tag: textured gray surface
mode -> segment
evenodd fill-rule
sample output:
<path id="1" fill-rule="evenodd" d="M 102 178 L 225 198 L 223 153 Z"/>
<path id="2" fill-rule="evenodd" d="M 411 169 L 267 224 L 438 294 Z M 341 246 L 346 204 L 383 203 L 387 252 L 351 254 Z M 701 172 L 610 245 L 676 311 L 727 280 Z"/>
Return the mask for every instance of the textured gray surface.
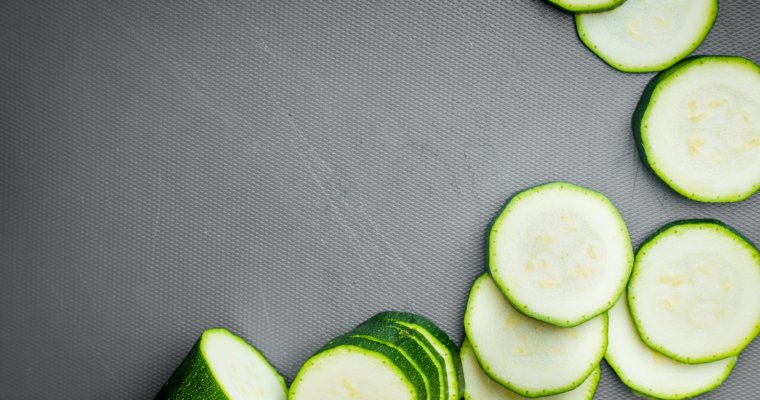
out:
<path id="1" fill-rule="evenodd" d="M 438 2 L 408 1 L 262 2 L 170 1 L 112 2 L 4 0 L 0 5 L 0 399 L 150 399 L 204 328 L 217 325 L 230 327 L 261 348 L 290 381 L 305 358 L 326 341 L 382 309 L 404 309 L 426 314 L 459 341 L 462 336 L 461 317 L 469 284 L 483 269 L 484 227 L 511 192 L 548 180 L 567 180 L 600 190 L 611 198 L 627 221 L 635 247 L 659 225 L 678 218 L 707 217 L 720 218 L 760 243 L 760 196 L 732 205 L 705 205 L 685 200 L 659 184 L 636 157 L 629 126 L 630 113 L 650 75 L 627 75 L 610 69 L 579 44 L 571 17 L 537 0 Z M 760 8 L 754 0 L 722 0 L 717 25 L 697 53 L 739 54 L 760 62 Z M 754 399 L 760 397 L 760 344 L 757 339 L 745 352 L 728 382 L 706 399 Z M 634 398 L 605 367 L 597 399 Z"/>

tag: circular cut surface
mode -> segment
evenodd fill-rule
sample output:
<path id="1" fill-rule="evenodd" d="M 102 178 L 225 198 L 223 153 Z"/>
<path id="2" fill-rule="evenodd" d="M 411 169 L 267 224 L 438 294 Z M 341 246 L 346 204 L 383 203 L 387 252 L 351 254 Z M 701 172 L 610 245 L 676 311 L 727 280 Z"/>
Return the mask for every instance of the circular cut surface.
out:
<path id="1" fill-rule="evenodd" d="M 702 363 L 737 355 L 756 335 L 760 327 L 760 255 L 754 247 L 732 231 L 718 223 L 706 221 L 683 221 L 666 227 L 639 249 L 629 287 L 628 298 L 633 319 L 642 339 L 652 348 L 676 360 L 687 363 Z"/>
<path id="2" fill-rule="evenodd" d="M 332 399 L 336 400 L 369 399 L 385 399 L 416 400 L 413 387 L 398 368 L 385 356 L 359 347 L 344 345 L 318 353 L 305 363 L 292 385 L 289 398 L 295 400 L 317 400 Z"/>
<path id="3" fill-rule="evenodd" d="M 579 326 L 568 328 L 562 328 L 527 317 L 510 305 L 488 274 L 484 274 L 473 284 L 466 309 L 464 322 L 466 334 L 485 373 L 498 383 L 523 396 L 531 397 L 552 395 L 570 390 L 580 385 L 589 375 L 603 357 L 607 340 L 607 315 L 603 314 Z"/>
<path id="4" fill-rule="evenodd" d="M 685 196 L 699 201 L 737 201 L 749 196 L 760 188 L 760 67 L 745 59 L 736 57 L 704 57 L 688 61 L 676 71 L 659 81 L 650 98 L 645 112 L 640 123 L 642 146 L 651 167 L 668 185 Z"/>
<path id="5" fill-rule="evenodd" d="M 209 367 L 224 391 L 231 400 L 260 400 L 264 399 L 283 400 L 287 397 L 285 384 L 279 374 L 258 351 L 246 343 L 240 338 L 223 329 L 211 329 L 204 333 L 201 344 L 201 349 Z"/>
<path id="6" fill-rule="evenodd" d="M 562 182 L 543 185 L 520 192 L 511 199 L 493 224 L 489 238 L 489 270 L 500 288 L 513 304 L 522 312 L 540 320 L 560 326 L 575 326 L 596 316 L 610 308 L 624 288 L 631 270 L 633 255 L 627 230 L 621 217 L 609 200 L 599 193 Z"/>
<path id="7" fill-rule="evenodd" d="M 630 316 L 626 296 L 622 295 L 618 302 L 609 312 L 609 333 L 608 346 L 605 357 L 610 365 L 625 384 L 634 390 L 645 395 L 663 399 L 680 399 L 692 397 L 715 388 L 725 380 L 736 362 L 736 356 L 708 363 L 698 364 L 684 364 L 671 359 L 649 348 L 641 340 Z"/>
<path id="8" fill-rule="evenodd" d="M 485 374 L 479 364 L 470 344 L 465 337 L 461 349 L 461 358 L 463 366 L 465 379 L 467 383 L 464 396 L 465 400 L 521 400 L 530 399 L 515 393 L 495 382 Z M 541 400 L 589 400 L 593 398 L 595 392 L 599 382 L 601 373 L 599 366 L 597 366 L 581 385 L 576 388 L 569 391 L 555 395 L 540 397 Z"/>
<path id="9" fill-rule="evenodd" d="M 576 14 L 576 24 L 579 36 L 586 46 L 593 52 L 614 68 L 627 72 L 651 72 L 666 69 L 691 53 L 703 40 L 709 32 L 717 15 L 718 5 L 716 0 L 627 0 L 622 5 L 609 11 L 598 13 Z"/>

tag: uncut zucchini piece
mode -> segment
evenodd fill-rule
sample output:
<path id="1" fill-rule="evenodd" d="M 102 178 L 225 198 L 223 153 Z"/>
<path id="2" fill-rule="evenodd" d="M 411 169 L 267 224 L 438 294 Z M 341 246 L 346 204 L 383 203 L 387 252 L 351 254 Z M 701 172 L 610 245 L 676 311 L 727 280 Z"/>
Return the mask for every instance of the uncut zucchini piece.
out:
<path id="1" fill-rule="evenodd" d="M 416 314 L 406 312 L 392 311 L 385 311 L 375 315 L 371 320 L 387 320 L 392 321 L 405 328 L 414 330 L 422 336 L 443 359 L 445 366 L 446 376 L 445 376 L 448 398 L 450 400 L 456 400 L 460 399 L 464 392 L 465 385 L 461 362 L 458 351 L 456 346 L 449 336 L 434 323 L 426 318 Z"/>
<path id="2" fill-rule="evenodd" d="M 620 6 L 609 11 L 597 13 L 580 13 L 575 16 L 577 32 L 582 42 L 594 53 L 612 67 L 625 72 L 652 72 L 664 70 L 690 54 L 704 39 L 711 29 L 718 13 L 718 0 L 628 0 Z"/>
<path id="3" fill-rule="evenodd" d="M 511 198 L 492 224 L 487 243 L 488 269 L 498 286 L 511 303 L 523 313 L 550 324 L 565 327 L 576 326 L 601 314 L 613 306 L 626 285 L 633 264 L 633 252 L 625 223 L 613 204 L 603 194 L 565 182 L 553 182 L 519 192 Z"/>
<path id="4" fill-rule="evenodd" d="M 728 376 L 737 360 L 736 356 L 708 363 L 698 364 L 686 364 L 675 361 L 647 347 L 641 340 L 631 318 L 625 293 L 609 312 L 609 341 L 605 358 L 622 382 L 634 391 L 642 395 L 663 399 L 672 400 L 689 398 L 717 388 Z"/>
<path id="5" fill-rule="evenodd" d="M 330 342 L 317 353 L 304 363 L 290 387 L 288 400 L 351 400 L 359 398 L 369 398 L 411 400 L 426 400 L 426 390 L 422 377 L 417 369 L 398 350 L 379 342 L 362 338 L 342 336 Z"/>
<path id="6" fill-rule="evenodd" d="M 224 400 L 285 400 L 287 391 L 284 379 L 269 363 L 259 351 L 239 337 L 222 328 L 214 328 L 204 332 L 181 364 L 158 393 L 156 399 L 197 400 L 205 399 Z"/>
<path id="7" fill-rule="evenodd" d="M 639 336 L 649 347 L 677 361 L 690 364 L 710 362 L 737 355 L 745 348 L 760 331 L 760 254 L 755 247 L 733 229 L 715 220 L 687 220 L 670 223 L 651 236 L 638 251 L 627 294 L 630 311 Z"/>
<path id="8" fill-rule="evenodd" d="M 607 313 L 602 314 L 583 324 L 568 328 L 562 328 L 527 317 L 510 305 L 489 275 L 485 274 L 476 280 L 471 289 L 464 317 L 464 326 L 467 337 L 484 372 L 493 380 L 522 396 L 529 397 L 548 396 L 568 391 L 580 386 L 598 365 L 605 352 L 607 341 Z"/>
<path id="9" fill-rule="evenodd" d="M 597 12 L 610 10 L 621 5 L 626 0 L 546 0 L 554 5 L 569 12 Z"/>
<path id="10" fill-rule="evenodd" d="M 464 400 L 520 400 L 529 399 L 513 392 L 490 379 L 482 370 L 468 340 L 465 338 L 461 347 L 460 356 L 462 360 L 465 377 L 467 384 L 464 396 Z M 598 365 L 580 386 L 567 392 L 538 398 L 542 400 L 592 400 L 598 386 L 601 374 L 601 367 Z"/>
<path id="11" fill-rule="evenodd" d="M 687 59 L 654 77 L 644 90 L 632 119 L 632 126 L 641 158 L 660 179 L 678 193 L 693 200 L 704 202 L 733 202 L 745 199 L 760 189 L 760 67 L 751 61 L 740 57 L 716 56 L 701 56 Z"/>
<path id="12" fill-rule="evenodd" d="M 347 336 L 354 337 L 360 337 L 381 342 L 394 348 L 404 355 L 409 361 L 421 374 L 426 386 L 427 398 L 434 400 L 442 400 L 441 394 L 445 395 L 445 388 L 442 387 L 443 383 L 439 378 L 443 373 L 445 367 L 439 364 L 428 349 L 420 342 L 407 333 L 403 328 L 396 325 L 391 321 L 370 320 L 353 329 Z"/>

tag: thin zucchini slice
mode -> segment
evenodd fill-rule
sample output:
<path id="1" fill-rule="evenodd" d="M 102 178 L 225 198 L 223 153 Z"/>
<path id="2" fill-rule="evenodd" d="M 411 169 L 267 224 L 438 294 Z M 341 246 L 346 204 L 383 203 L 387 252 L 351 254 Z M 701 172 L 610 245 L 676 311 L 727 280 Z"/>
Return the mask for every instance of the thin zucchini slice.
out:
<path id="1" fill-rule="evenodd" d="M 628 301 L 633 320 L 642 340 L 651 348 L 677 361 L 690 364 L 710 362 L 737 355 L 760 332 L 760 253 L 738 233 L 718 221 L 702 220 L 672 222 L 662 228 L 642 246 L 638 252 L 628 290 Z"/>
<path id="2" fill-rule="evenodd" d="M 352 337 L 360 337 L 372 340 L 380 341 L 394 348 L 404 355 L 409 361 L 421 374 L 426 386 L 427 398 L 434 400 L 441 400 L 442 381 L 438 378 L 443 374 L 445 367 L 437 364 L 436 360 L 428 349 L 420 342 L 416 340 L 402 328 L 389 321 L 384 321 L 370 320 L 358 326 L 348 334 Z"/>
<path id="3" fill-rule="evenodd" d="M 745 199 L 760 189 L 760 67 L 749 60 L 739 57 L 717 56 L 705 56 L 687 59 L 652 79 L 644 91 L 633 117 L 632 125 L 641 157 L 658 177 L 675 191 L 688 198 L 704 202 L 732 202 Z"/>
<path id="4" fill-rule="evenodd" d="M 460 355 L 463 365 L 465 377 L 467 384 L 464 396 L 464 400 L 520 400 L 529 399 L 513 392 L 490 379 L 482 370 L 468 340 L 465 338 L 461 347 Z M 602 371 L 598 365 L 581 385 L 571 391 L 539 398 L 542 400 L 592 400 L 599 382 Z"/>
<path id="5" fill-rule="evenodd" d="M 222 328 L 214 328 L 204 332 L 181 364 L 162 388 L 155 399 L 168 399 L 263 400 L 286 400 L 287 389 L 283 378 L 269 363 L 259 351 L 239 337 Z"/>
<path id="6" fill-rule="evenodd" d="M 512 304 L 522 312 L 539 320 L 562 327 L 576 326 L 597 316 L 613 306 L 627 283 L 633 262 L 633 253 L 627 229 L 622 218 L 610 201 L 601 194 L 566 182 L 554 182 L 525 190 L 513 196 L 492 224 L 488 240 L 488 268 L 496 283 Z"/>
<path id="7" fill-rule="evenodd" d="M 607 317 L 606 313 L 576 327 L 562 328 L 527 317 L 511 306 L 487 273 L 476 280 L 471 289 L 464 317 L 464 326 L 467 337 L 483 370 L 490 378 L 519 395 L 527 397 L 547 396 L 569 391 L 581 385 L 597 366 L 604 354 L 607 342 Z"/>
<path id="8" fill-rule="evenodd" d="M 737 360 L 736 356 L 708 363 L 698 364 L 686 364 L 675 361 L 647 347 L 641 340 L 631 318 L 626 297 L 624 294 L 609 312 L 609 341 L 605 358 L 624 384 L 640 394 L 657 398 L 671 400 L 689 398 L 717 388 L 728 376 Z"/>
<path id="9" fill-rule="evenodd" d="M 709 32 L 717 16 L 718 10 L 718 0 L 628 0 L 613 10 L 597 13 L 576 14 L 575 18 L 578 34 L 583 43 L 594 53 L 612 67 L 625 72 L 650 72 L 664 70 L 690 54 L 702 42 Z"/>
<path id="10" fill-rule="evenodd" d="M 392 311 L 386 311 L 377 314 L 369 320 L 385 320 L 392 321 L 402 327 L 413 330 L 421 335 L 443 359 L 445 367 L 446 392 L 449 400 L 456 400 L 460 399 L 464 392 L 464 382 L 462 366 L 457 348 L 449 336 L 434 323 L 426 318 L 416 314 L 406 312 Z"/>
<path id="11" fill-rule="evenodd" d="M 548 0 L 549 2 L 558 7 L 567 11 L 576 13 L 579 12 L 597 12 L 610 10 L 621 5 L 626 0 Z"/>
<path id="12" fill-rule="evenodd" d="M 420 374 L 398 350 L 379 342 L 361 338 L 343 336 L 333 340 L 302 366 L 291 386 L 288 399 L 293 400 L 350 400 L 362 398 L 413 400 L 426 400 L 426 389 Z"/>

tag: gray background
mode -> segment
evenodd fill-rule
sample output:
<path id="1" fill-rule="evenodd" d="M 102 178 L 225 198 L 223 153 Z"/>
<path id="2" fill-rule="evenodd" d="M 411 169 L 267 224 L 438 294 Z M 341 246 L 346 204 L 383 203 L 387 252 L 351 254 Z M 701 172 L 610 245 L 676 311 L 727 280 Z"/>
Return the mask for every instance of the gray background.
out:
<path id="1" fill-rule="evenodd" d="M 301 363 L 322 344 L 378 311 L 388 309 L 414 310 L 436 321 L 458 342 L 462 337 L 461 319 L 470 282 L 482 271 L 485 224 L 513 191 L 549 180 L 566 180 L 602 191 L 618 206 L 630 229 L 634 246 L 661 224 L 678 218 L 718 217 L 760 243 L 760 196 L 731 205 L 704 205 L 681 198 L 656 181 L 637 158 L 629 126 L 631 112 L 650 74 L 623 74 L 606 66 L 579 43 L 571 17 L 538 0 L 442 2 L 408 1 L 144 1 L 114 2 L 4 0 L 0 5 L 0 399 L 136 399 L 153 397 L 204 328 L 225 325 L 258 346 L 291 382 Z M 722 0 L 717 24 L 697 53 L 739 54 L 760 62 L 760 8 L 754 0 Z M 759 399 L 760 344 L 757 339 L 744 353 L 729 380 L 706 399 Z M 605 368 L 597 399 L 633 399 L 609 368 Z"/>

